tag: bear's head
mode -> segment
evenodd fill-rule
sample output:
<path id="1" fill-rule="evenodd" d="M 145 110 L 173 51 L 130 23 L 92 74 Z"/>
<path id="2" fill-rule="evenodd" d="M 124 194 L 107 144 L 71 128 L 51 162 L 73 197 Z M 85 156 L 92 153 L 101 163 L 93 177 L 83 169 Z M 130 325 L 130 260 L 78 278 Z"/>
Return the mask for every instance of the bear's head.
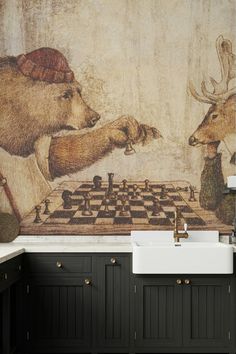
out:
<path id="1" fill-rule="evenodd" d="M 59 51 L 49 48 L 40 48 L 30 53 L 16 57 L 9 57 L 0 59 L 0 146 L 11 154 L 17 155 L 25 157 L 34 152 L 34 143 L 41 136 L 48 134 L 52 134 L 64 129 L 81 129 L 94 126 L 100 117 L 97 113 L 88 106 L 82 97 L 80 84 L 75 80 L 73 72 L 71 71 L 65 58 Z"/>

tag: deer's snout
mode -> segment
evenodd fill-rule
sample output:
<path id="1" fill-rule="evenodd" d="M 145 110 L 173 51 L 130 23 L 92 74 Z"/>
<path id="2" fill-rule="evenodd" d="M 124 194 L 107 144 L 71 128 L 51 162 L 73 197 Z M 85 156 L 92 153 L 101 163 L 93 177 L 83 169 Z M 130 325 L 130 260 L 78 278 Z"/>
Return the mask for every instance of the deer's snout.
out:
<path id="1" fill-rule="evenodd" d="M 189 145 L 193 146 L 197 145 L 198 141 L 198 139 L 196 139 L 196 138 L 193 134 L 191 137 L 190 135 L 189 141 Z"/>

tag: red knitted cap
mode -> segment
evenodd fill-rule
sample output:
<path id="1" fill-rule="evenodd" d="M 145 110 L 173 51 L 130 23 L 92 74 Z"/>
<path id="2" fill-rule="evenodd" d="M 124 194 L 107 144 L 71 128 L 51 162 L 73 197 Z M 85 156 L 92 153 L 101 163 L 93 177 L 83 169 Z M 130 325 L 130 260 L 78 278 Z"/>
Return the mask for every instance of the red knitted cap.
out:
<path id="1" fill-rule="evenodd" d="M 17 66 L 21 73 L 36 80 L 45 81 L 51 83 L 66 83 L 74 81 L 74 74 L 71 70 L 66 59 L 62 53 L 55 49 L 49 48 L 40 48 L 24 55 L 23 53 L 17 57 Z"/>

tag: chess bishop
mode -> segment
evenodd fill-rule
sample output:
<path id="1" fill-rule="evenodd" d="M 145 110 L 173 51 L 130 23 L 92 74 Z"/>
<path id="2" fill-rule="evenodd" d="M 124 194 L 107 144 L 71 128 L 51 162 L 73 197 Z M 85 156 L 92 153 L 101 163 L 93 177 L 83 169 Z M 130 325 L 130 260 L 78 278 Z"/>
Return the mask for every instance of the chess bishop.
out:
<path id="1" fill-rule="evenodd" d="M 82 97 L 80 86 L 62 53 L 52 48 L 40 48 L 32 52 L 14 57 L 0 58 L 0 103 L 1 107 L 0 116 L 0 190 L 1 196 L 0 211 L 14 213 L 20 220 L 48 195 L 51 189 L 51 183 L 55 178 L 74 173 L 84 169 L 102 158 L 114 149 L 127 147 L 126 154 L 132 152 L 131 144 L 146 143 L 161 136 L 157 129 L 143 124 L 139 124 L 136 119 L 130 116 L 123 116 L 96 129 L 92 129 L 100 118 L 99 114 L 89 107 Z"/>

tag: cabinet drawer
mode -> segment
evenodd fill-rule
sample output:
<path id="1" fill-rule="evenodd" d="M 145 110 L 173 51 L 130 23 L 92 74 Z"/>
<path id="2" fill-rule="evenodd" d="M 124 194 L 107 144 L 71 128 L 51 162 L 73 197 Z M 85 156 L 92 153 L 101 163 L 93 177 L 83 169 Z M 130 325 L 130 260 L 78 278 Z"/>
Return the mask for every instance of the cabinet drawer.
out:
<path id="1" fill-rule="evenodd" d="M 61 254 L 48 254 L 44 255 L 34 254 L 28 254 L 25 258 L 25 267 L 28 272 L 35 273 L 54 273 L 58 275 L 68 273 L 90 273 L 92 270 L 92 257 L 87 255 L 77 255 L 67 254 L 69 255 Z"/>
<path id="2" fill-rule="evenodd" d="M 4 290 L 10 286 L 19 279 L 20 279 L 22 272 L 22 256 L 19 256 L 15 258 L 1 264 L 0 265 L 0 291 Z"/>

